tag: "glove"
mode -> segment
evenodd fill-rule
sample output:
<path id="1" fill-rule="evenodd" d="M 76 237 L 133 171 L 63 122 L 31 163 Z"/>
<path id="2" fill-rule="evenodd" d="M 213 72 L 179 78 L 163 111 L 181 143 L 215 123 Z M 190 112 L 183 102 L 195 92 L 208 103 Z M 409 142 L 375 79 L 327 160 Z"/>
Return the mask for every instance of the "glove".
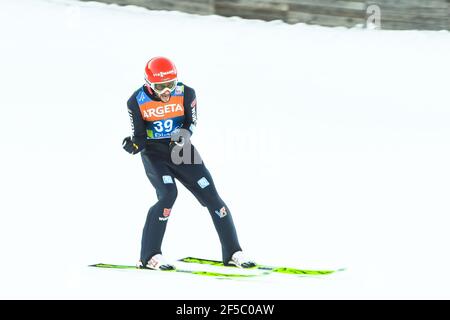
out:
<path id="1" fill-rule="evenodd" d="M 171 145 L 169 146 L 179 145 L 177 146 L 183 147 L 185 142 L 185 140 L 183 136 L 181 136 L 176 140 L 175 140 L 172 138 L 169 144 Z"/>
<path id="2" fill-rule="evenodd" d="M 173 149 L 174 144 L 175 145 L 182 147 L 184 146 L 186 138 L 189 141 L 191 135 L 189 131 L 185 129 L 175 129 L 171 136 L 171 140 L 169 144 Z M 181 135 L 181 131 L 179 130 L 183 130 L 183 132 Z"/>
<path id="3" fill-rule="evenodd" d="M 171 140 L 169 143 L 169 154 L 172 154 L 173 150 L 174 147 L 177 146 L 183 147 L 184 143 L 184 138 L 182 137 L 180 137 L 179 141 L 177 141 Z M 183 151 L 182 149 L 179 151 L 179 155 L 181 156 L 183 155 Z"/>
<path id="4" fill-rule="evenodd" d="M 123 141 L 122 145 L 124 150 L 133 155 L 139 153 L 143 148 L 144 147 L 137 144 L 137 143 L 133 141 L 131 137 L 126 137 Z"/>
<path id="5" fill-rule="evenodd" d="M 179 134 L 180 133 L 180 129 L 177 129 L 172 133 L 170 142 L 169 143 L 169 152 L 172 153 L 174 147 L 177 146 L 183 148 L 183 147 L 187 138 L 188 142 L 190 138 L 190 135 L 187 130 L 185 130 L 185 134 L 184 136 Z M 183 156 L 183 151 L 181 148 L 179 155 L 182 156 Z"/>

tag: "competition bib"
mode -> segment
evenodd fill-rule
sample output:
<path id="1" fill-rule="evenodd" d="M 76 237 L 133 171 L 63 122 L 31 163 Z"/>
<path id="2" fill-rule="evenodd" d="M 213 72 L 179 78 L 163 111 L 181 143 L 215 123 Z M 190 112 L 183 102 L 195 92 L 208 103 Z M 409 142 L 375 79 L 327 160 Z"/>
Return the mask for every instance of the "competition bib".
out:
<path id="1" fill-rule="evenodd" d="M 138 102 L 142 117 L 146 123 L 147 131 L 147 139 L 157 139 L 170 138 L 172 132 L 182 126 L 184 119 L 184 86 L 180 83 L 176 88 L 169 101 L 165 103 L 161 101 L 155 101 L 145 94 L 144 90 L 142 88 L 137 97 L 137 102 Z"/>

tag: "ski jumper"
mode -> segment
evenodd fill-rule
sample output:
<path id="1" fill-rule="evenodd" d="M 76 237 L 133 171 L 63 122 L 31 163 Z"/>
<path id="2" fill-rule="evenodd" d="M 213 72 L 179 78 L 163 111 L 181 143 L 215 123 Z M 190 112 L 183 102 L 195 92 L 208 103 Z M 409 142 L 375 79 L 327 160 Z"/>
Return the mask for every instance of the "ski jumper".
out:
<path id="1" fill-rule="evenodd" d="M 179 82 L 169 101 L 164 103 L 145 86 L 137 90 L 130 98 L 127 103 L 133 131 L 133 140 L 140 145 L 145 144 L 145 148 L 141 153 L 142 159 L 146 174 L 156 191 L 157 202 L 149 209 L 143 231 L 142 238 L 140 259 L 145 264 L 153 255 L 161 253 L 161 247 L 167 224 L 172 208 L 177 196 L 176 180 L 183 184 L 198 200 L 202 206 L 207 207 L 211 216 L 222 246 L 222 258 L 224 263 L 228 263 L 233 253 L 241 250 L 232 217 L 229 209 L 223 200 L 219 196 L 210 173 L 203 162 L 199 164 L 174 164 L 171 159 L 169 145 L 171 133 L 179 127 L 188 130 L 192 134 L 197 122 L 197 103 L 195 93 L 193 89 Z M 191 147 L 197 151 L 194 146 Z"/>

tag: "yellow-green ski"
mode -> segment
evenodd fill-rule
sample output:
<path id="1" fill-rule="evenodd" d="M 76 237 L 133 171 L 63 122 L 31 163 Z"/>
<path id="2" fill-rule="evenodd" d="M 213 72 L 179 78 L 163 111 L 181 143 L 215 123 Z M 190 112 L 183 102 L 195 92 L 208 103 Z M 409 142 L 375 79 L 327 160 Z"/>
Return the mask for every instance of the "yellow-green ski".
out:
<path id="1" fill-rule="evenodd" d="M 173 270 L 162 270 L 158 272 L 175 272 L 191 274 L 203 276 L 222 278 L 247 278 L 256 277 L 265 274 L 246 274 L 226 273 L 222 273 L 206 271 L 188 270 L 177 268 Z M 125 265 L 109 264 L 99 263 L 97 264 L 90 265 L 90 267 L 105 268 L 118 269 L 135 270 L 139 270 L 156 271 L 149 269 L 140 269 L 135 266 Z"/>
<path id="2" fill-rule="evenodd" d="M 257 265 L 252 269 L 257 269 L 272 272 L 293 275 L 303 275 L 316 276 L 327 275 L 332 274 L 338 271 L 342 271 L 345 269 L 331 270 L 320 270 L 300 269 L 285 267 L 277 267 L 262 265 Z M 192 263 L 209 265 L 216 266 L 224 267 L 224 264 L 220 261 L 191 257 L 187 257 L 179 260 L 179 261 L 187 263 Z M 228 267 L 236 268 L 232 266 Z"/>

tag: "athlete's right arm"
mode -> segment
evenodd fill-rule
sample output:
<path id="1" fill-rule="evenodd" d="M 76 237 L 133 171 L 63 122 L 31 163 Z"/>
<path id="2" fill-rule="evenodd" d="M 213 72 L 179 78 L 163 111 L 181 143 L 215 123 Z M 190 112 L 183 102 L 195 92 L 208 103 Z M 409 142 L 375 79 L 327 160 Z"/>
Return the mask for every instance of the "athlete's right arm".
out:
<path id="1" fill-rule="evenodd" d="M 138 104 L 136 100 L 136 95 L 134 94 L 130 98 L 127 103 L 128 111 L 131 123 L 132 133 L 131 141 L 136 145 L 138 149 L 133 153 L 137 153 L 145 148 L 146 138 L 147 133 L 146 132 L 146 127 L 145 122 L 142 117 Z"/>

